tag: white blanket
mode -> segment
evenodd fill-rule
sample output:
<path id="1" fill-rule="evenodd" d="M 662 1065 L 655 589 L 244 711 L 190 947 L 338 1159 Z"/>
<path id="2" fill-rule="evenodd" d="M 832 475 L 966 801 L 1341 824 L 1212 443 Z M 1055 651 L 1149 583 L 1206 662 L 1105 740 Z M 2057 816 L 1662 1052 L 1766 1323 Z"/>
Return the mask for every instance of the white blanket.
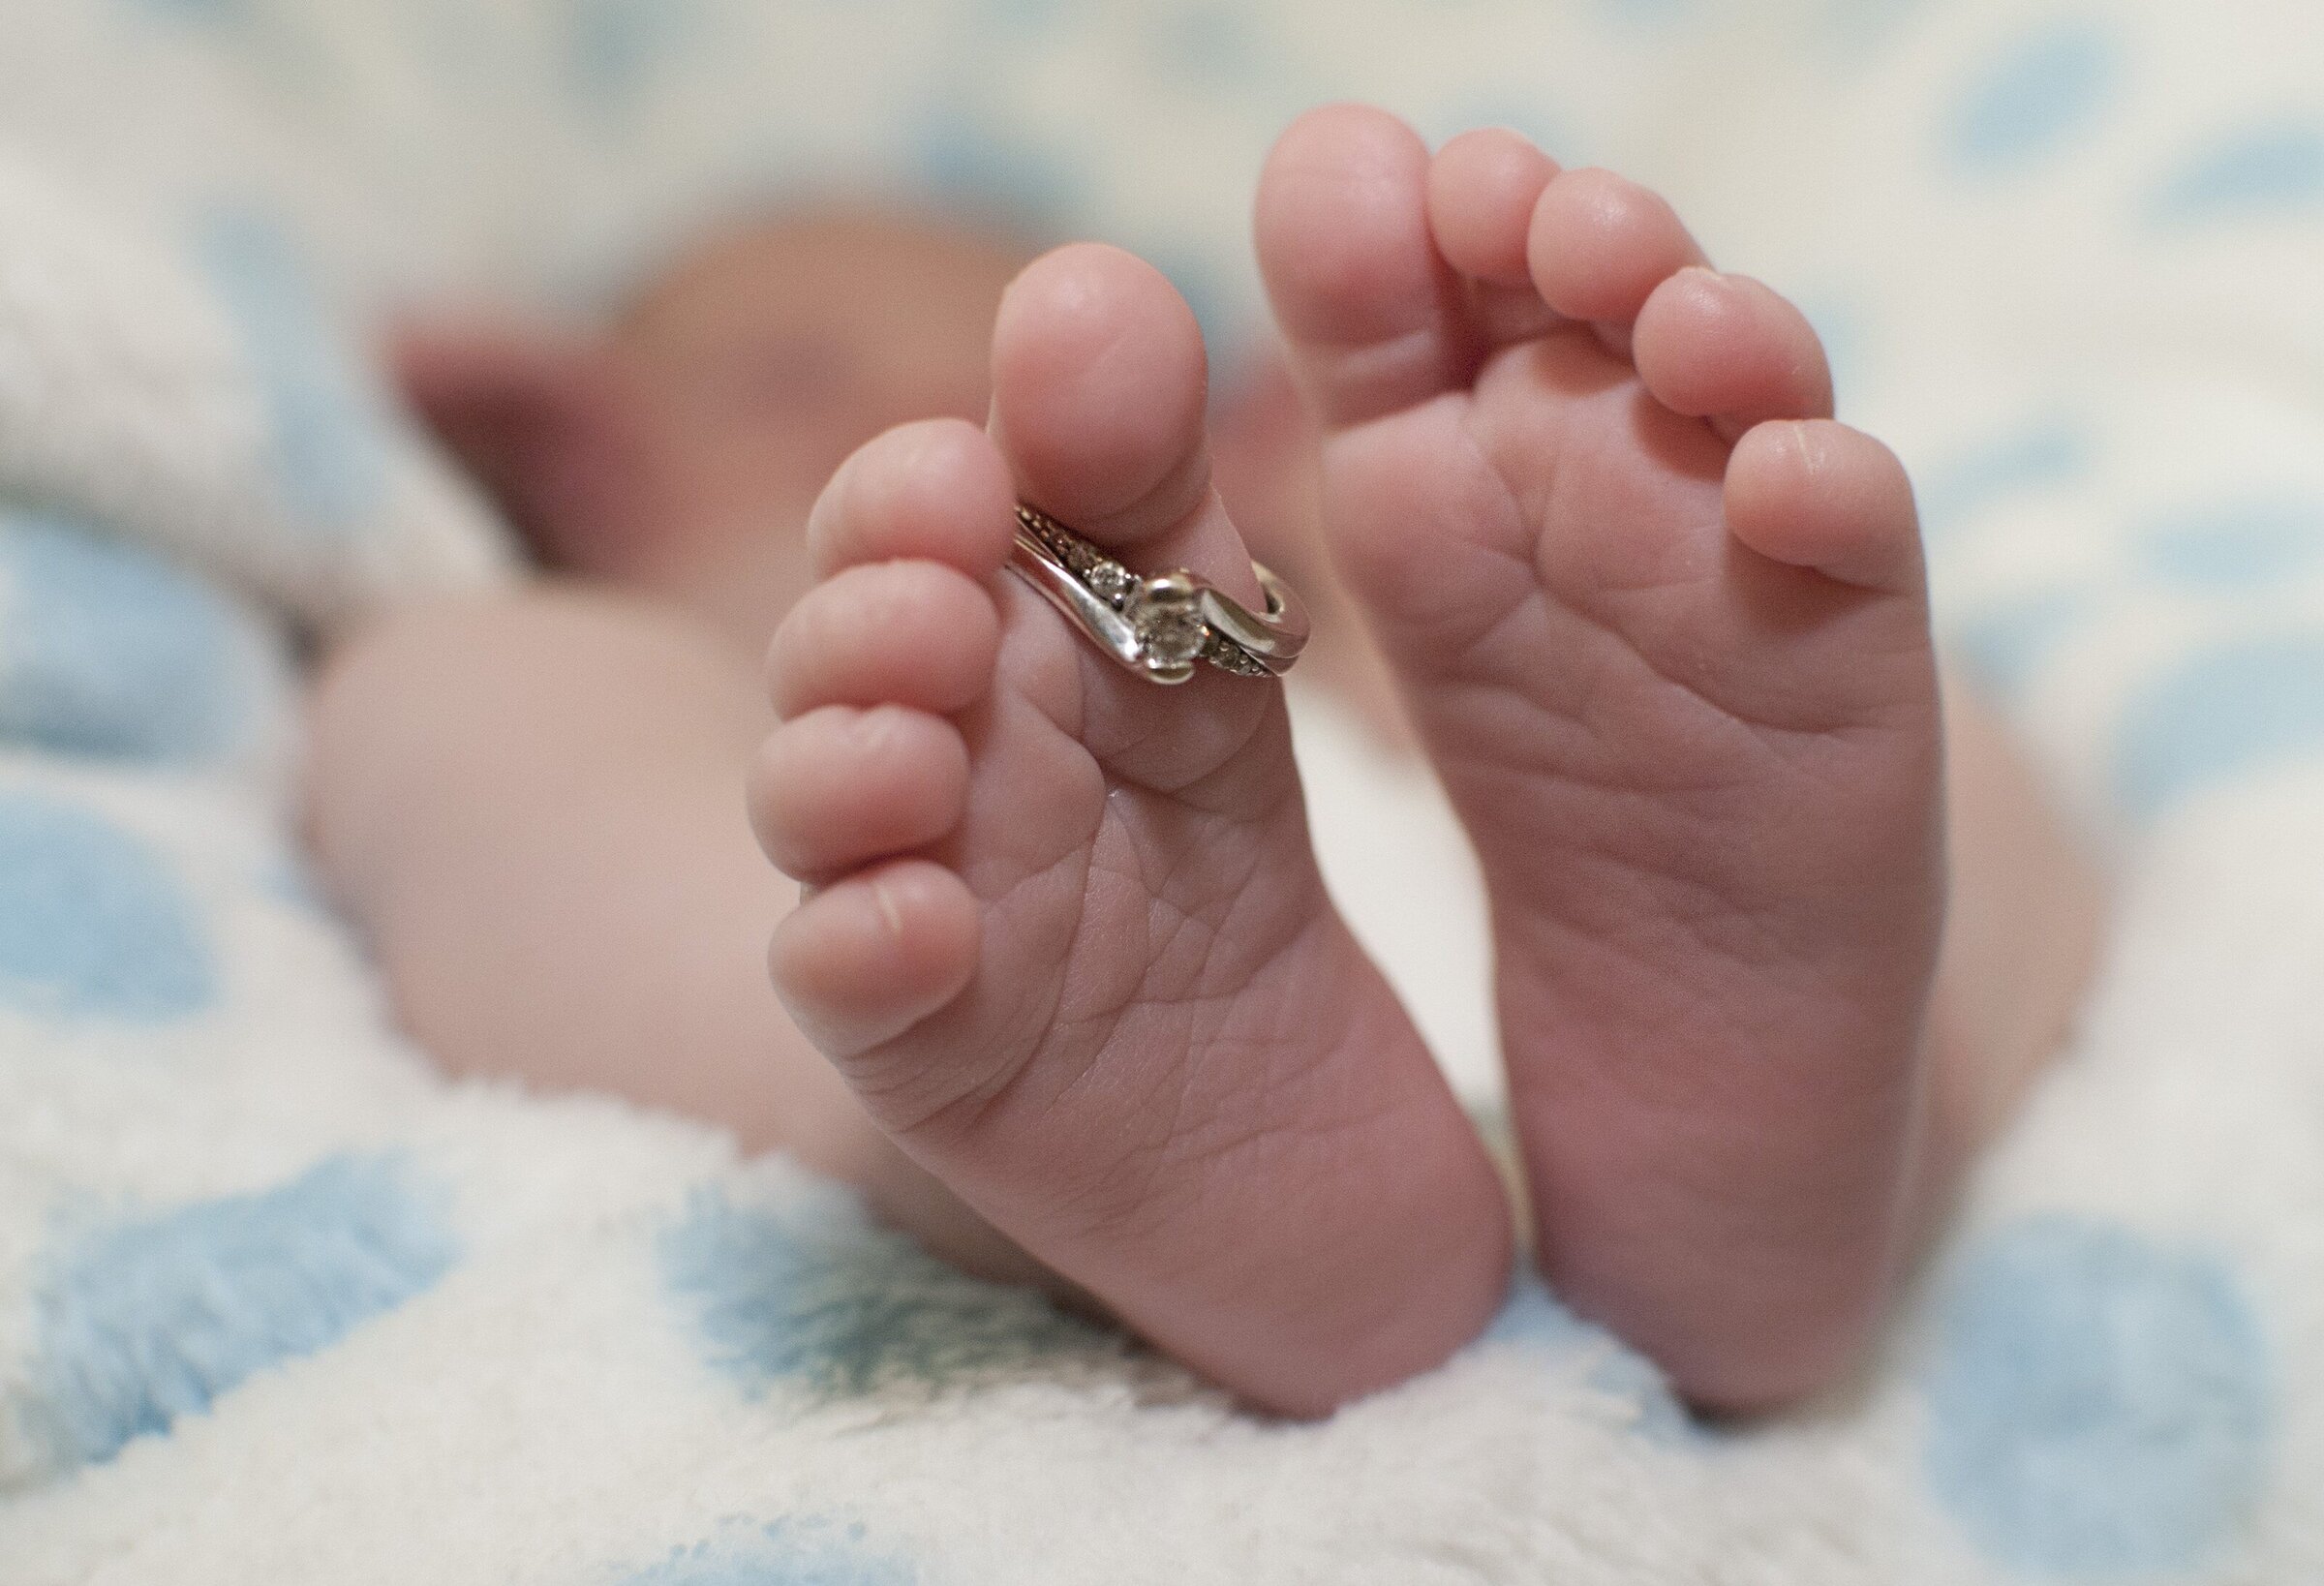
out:
<path id="1" fill-rule="evenodd" d="M 2324 32 L 2306 0 L 2087 6 L 2003 0 L 46 0 L 0 8 L 0 1586 L 210 1583 L 1635 1582 L 2305 1581 L 2324 1571 Z M 1692 1423 L 1642 1362 L 1525 1282 L 1491 1333 L 1443 1369 L 1312 1426 L 1263 1424 L 1116 1336 L 948 1271 L 780 1159 L 743 1165 L 716 1133 L 617 1105 L 443 1083 L 390 1027 L 358 946 L 304 886 L 290 826 L 293 627 L 507 574 L 496 527 L 395 414 L 359 353 L 368 327 L 411 295 L 460 288 L 585 308 L 700 215 L 839 183 L 994 205 L 1157 257 L 1229 345 L 1257 322 L 1243 215 L 1265 141 L 1300 105 L 1340 94 L 1385 101 L 1435 135 L 1497 120 L 1666 186 L 1718 259 L 1796 291 L 1836 351 L 1844 412 L 1898 442 L 1921 484 L 1946 632 L 1985 673 L 2119 882 L 2112 950 L 2077 1037 L 1972 1190 L 1865 1378 L 1773 1424 L 1737 1433 Z M 1466 1084 L 1484 1098 L 1491 1057 L 1475 950 L 1413 925 L 1476 915 L 1433 796 L 1319 707 L 1300 719 L 1330 871 Z M 1391 872 L 1347 861 L 1391 823 L 1451 857 Z"/>

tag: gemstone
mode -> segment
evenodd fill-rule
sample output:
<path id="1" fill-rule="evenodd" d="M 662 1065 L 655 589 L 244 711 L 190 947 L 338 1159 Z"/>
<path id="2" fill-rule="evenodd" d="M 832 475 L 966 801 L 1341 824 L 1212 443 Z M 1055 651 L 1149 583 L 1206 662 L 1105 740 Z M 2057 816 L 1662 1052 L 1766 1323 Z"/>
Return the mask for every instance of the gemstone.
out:
<path id="1" fill-rule="evenodd" d="M 1087 586 L 1102 598 L 1117 607 L 1136 585 L 1136 578 L 1121 564 L 1101 560 L 1089 568 L 1086 577 Z"/>
<path id="2" fill-rule="evenodd" d="M 1168 573 L 1143 580 L 1131 593 L 1122 610 L 1140 638 L 1147 665 L 1157 668 L 1178 667 L 1190 664 L 1200 654 L 1207 632 L 1199 608 L 1197 591 L 1185 573 Z"/>

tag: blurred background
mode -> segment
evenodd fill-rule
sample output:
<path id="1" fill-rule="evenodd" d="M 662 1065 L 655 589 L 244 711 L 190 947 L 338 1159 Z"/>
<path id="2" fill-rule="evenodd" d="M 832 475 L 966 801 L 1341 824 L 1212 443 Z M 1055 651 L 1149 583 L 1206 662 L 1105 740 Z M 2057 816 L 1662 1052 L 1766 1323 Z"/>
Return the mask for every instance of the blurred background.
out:
<path id="1" fill-rule="evenodd" d="M 1436 139 L 1477 124 L 1514 126 L 1567 164 L 1607 164 L 1667 190 L 1721 266 L 1765 276 L 1804 306 L 1833 352 L 1843 415 L 1892 441 L 1914 470 L 1932 540 L 1946 631 L 2028 719 L 2095 826 L 2159 807 L 2192 775 L 2176 718 L 2132 743 L 2099 742 L 2132 702 L 2111 695 L 2137 662 L 2247 622 L 2255 600 L 2291 618 L 2316 609 L 2324 549 L 2324 16 L 2294 0 L 27 0 L 0 8 L 0 160 L 32 159 L 212 286 L 287 418 L 293 481 L 312 513 L 361 519 L 401 441 L 369 364 L 378 326 L 415 306 L 480 297 L 587 319 L 710 224 L 832 196 L 943 208 L 1049 241 L 1098 236 L 1152 258 L 1196 305 L 1228 376 L 1265 333 L 1246 220 L 1260 156 L 1298 109 L 1343 96 L 1382 102 Z M 2164 713 L 2259 715 L 2248 734 L 2324 736 L 2324 655 L 2298 647 L 2227 667 L 2223 694 Z"/>

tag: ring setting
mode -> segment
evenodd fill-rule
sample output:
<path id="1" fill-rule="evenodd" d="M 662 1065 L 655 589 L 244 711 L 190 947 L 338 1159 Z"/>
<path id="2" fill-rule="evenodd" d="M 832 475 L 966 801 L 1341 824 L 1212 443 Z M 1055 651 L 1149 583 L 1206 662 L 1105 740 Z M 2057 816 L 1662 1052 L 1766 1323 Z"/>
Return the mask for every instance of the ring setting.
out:
<path id="1" fill-rule="evenodd" d="M 1235 675 L 1264 679 L 1287 672 L 1306 643 L 1309 624 L 1302 603 L 1289 586 L 1256 562 L 1252 566 L 1268 601 L 1265 612 L 1256 614 L 1183 568 L 1141 576 L 1055 519 L 1028 504 L 1019 503 L 1011 568 L 1035 588 L 1093 644 L 1119 664 L 1154 683 L 1173 686 L 1190 680 L 1198 660 Z"/>

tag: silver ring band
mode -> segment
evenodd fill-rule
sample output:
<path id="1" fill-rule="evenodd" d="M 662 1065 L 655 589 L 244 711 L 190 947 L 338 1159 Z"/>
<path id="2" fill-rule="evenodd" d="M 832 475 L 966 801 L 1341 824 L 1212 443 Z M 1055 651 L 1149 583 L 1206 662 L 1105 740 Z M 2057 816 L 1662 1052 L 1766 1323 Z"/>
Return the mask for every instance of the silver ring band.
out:
<path id="1" fill-rule="evenodd" d="M 1087 539 L 1029 504 L 1019 503 L 1016 540 L 1010 565 L 1105 654 L 1128 669 L 1157 684 L 1176 685 L 1191 679 L 1197 659 L 1238 676 L 1277 677 L 1291 668 L 1309 638 L 1305 608 L 1292 589 L 1256 562 L 1252 566 L 1269 604 L 1265 613 L 1254 613 L 1184 569 L 1145 576 L 1135 573 Z"/>

